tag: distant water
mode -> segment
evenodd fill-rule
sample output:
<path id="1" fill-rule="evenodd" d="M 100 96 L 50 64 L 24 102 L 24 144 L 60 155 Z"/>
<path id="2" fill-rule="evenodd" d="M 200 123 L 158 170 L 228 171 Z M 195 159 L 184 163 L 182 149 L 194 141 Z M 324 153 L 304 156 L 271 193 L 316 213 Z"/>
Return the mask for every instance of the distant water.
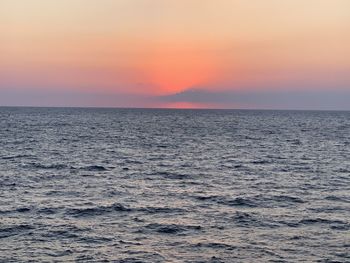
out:
<path id="1" fill-rule="evenodd" d="M 199 110 L 88 109 L 33 108 L 0 108 L 0 262 L 226 262 L 350 262 L 350 112 Z"/>

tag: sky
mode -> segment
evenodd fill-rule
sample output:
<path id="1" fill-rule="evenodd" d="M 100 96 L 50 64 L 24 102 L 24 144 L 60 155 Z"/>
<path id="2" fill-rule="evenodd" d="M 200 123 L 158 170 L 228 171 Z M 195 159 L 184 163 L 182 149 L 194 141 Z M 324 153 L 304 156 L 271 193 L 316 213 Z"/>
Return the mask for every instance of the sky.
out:
<path id="1" fill-rule="evenodd" d="M 0 106 L 81 106 L 106 107 L 226 108 L 295 109 L 315 109 L 350 110 L 350 0 L 144 0 L 0 0 Z"/>

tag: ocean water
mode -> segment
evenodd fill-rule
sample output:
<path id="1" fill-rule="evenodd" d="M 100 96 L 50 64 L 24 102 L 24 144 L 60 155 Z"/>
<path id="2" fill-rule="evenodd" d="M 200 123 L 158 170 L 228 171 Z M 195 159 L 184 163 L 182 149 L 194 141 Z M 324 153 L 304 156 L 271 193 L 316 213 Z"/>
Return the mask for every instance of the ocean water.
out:
<path id="1" fill-rule="evenodd" d="M 0 108 L 0 262 L 350 262 L 350 112 L 265 111 L 212 110 L 100 109 L 41 108 Z"/>

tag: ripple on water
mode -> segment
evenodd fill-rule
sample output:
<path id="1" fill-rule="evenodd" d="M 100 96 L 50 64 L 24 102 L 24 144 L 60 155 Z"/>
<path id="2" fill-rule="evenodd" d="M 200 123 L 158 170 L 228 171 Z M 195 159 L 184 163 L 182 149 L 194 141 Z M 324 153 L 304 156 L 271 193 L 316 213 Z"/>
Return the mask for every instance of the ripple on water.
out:
<path id="1" fill-rule="evenodd" d="M 128 212 L 132 211 L 131 209 L 119 203 L 114 203 L 114 204 L 103 206 L 99 206 L 83 208 L 70 208 L 66 210 L 66 214 L 71 216 L 78 217 L 83 217 L 98 216 L 114 212 Z"/>
<path id="2" fill-rule="evenodd" d="M 18 225 L 11 225 L 5 226 L 7 225 L 1 225 L 0 228 L 0 239 L 23 234 L 28 234 L 29 231 L 35 229 L 34 226 L 26 224 L 20 224 Z"/>
<path id="3" fill-rule="evenodd" d="M 197 225 L 193 225 L 173 224 L 165 224 L 153 223 L 145 226 L 141 232 L 148 232 L 149 230 L 153 232 L 156 232 L 162 234 L 178 234 L 190 231 L 198 231 L 202 230 L 202 227 Z"/>

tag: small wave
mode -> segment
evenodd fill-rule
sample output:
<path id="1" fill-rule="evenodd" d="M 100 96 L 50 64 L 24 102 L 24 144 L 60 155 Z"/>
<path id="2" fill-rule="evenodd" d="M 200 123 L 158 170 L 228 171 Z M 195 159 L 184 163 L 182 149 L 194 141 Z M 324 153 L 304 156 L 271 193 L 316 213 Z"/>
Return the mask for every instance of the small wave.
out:
<path id="1" fill-rule="evenodd" d="M 229 200 L 219 200 L 218 203 L 221 204 L 225 204 L 229 206 L 240 206 L 255 207 L 258 205 L 251 199 L 239 197 Z"/>
<path id="2" fill-rule="evenodd" d="M 67 250 L 61 251 L 54 253 L 53 252 L 47 253 L 48 256 L 56 258 L 58 257 L 62 257 L 73 254 L 74 252 L 72 250 L 68 249 Z"/>
<path id="3" fill-rule="evenodd" d="M 138 165 L 139 164 L 143 164 L 143 162 L 139 160 L 135 160 L 127 159 L 124 161 L 126 164 L 133 164 Z"/>
<path id="4" fill-rule="evenodd" d="M 85 177 L 98 177 L 96 175 L 92 174 L 81 174 L 78 176 Z"/>
<path id="5" fill-rule="evenodd" d="M 89 255 L 82 254 L 84 255 L 77 255 L 75 261 L 78 262 L 96 262 L 96 260 L 93 256 Z"/>
<path id="6" fill-rule="evenodd" d="M 194 178 L 192 176 L 187 174 L 174 173 L 163 171 L 165 172 L 156 172 L 148 175 L 154 176 L 154 175 L 158 176 L 162 176 L 163 178 L 179 180 L 188 179 L 190 179 Z"/>
<path id="7" fill-rule="evenodd" d="M 344 197 L 341 197 L 332 195 L 330 196 L 326 196 L 325 199 L 330 201 L 343 202 L 348 202 L 346 203 L 350 202 L 350 200 L 348 198 Z"/>
<path id="8" fill-rule="evenodd" d="M 246 227 L 252 227 L 257 226 L 255 227 L 260 227 L 264 226 L 262 222 L 252 215 L 244 212 L 241 212 L 237 211 L 233 217 L 233 220 L 237 226 Z"/>
<path id="9" fill-rule="evenodd" d="M 1 157 L 1 159 L 6 160 L 10 160 L 22 158 L 29 157 L 33 157 L 30 155 L 24 155 L 18 154 L 20 155 L 6 156 Z"/>
<path id="10" fill-rule="evenodd" d="M 137 208 L 133 210 L 143 212 L 150 214 L 167 213 L 180 213 L 186 211 L 185 209 L 178 208 L 160 207 L 140 207 L 142 208 Z"/>
<path id="11" fill-rule="evenodd" d="M 79 227 L 75 225 L 71 224 L 62 224 L 60 225 L 52 226 L 49 231 L 46 231 L 40 235 L 42 235 L 42 237 L 48 238 L 53 240 L 62 239 L 73 239 L 78 240 L 82 238 L 85 234 L 90 232 L 91 230 L 90 228 L 86 227 Z"/>
<path id="12" fill-rule="evenodd" d="M 239 164 L 225 163 L 221 165 L 220 168 L 223 169 L 232 169 L 243 170 L 247 170 L 248 168 L 248 167 L 241 164 Z"/>
<path id="13" fill-rule="evenodd" d="M 239 197 L 235 198 L 230 198 L 222 196 L 217 196 L 213 195 L 215 196 L 196 196 L 194 197 L 198 200 L 205 201 L 213 201 L 217 203 L 222 205 L 233 206 L 240 206 L 255 207 L 258 205 L 251 199 Z"/>
<path id="14" fill-rule="evenodd" d="M 330 206 L 326 206 L 320 207 L 310 208 L 310 212 L 311 211 L 318 213 L 330 213 L 330 214 L 341 211 L 348 211 L 348 209 L 345 209 L 347 208 L 340 206 L 336 206 L 332 205 Z"/>
<path id="15" fill-rule="evenodd" d="M 62 229 L 63 230 L 52 230 L 44 234 L 43 233 L 43 237 L 47 238 L 56 239 L 63 239 L 61 238 L 70 239 L 74 239 L 79 238 L 79 234 L 78 236 L 74 231 Z"/>
<path id="16" fill-rule="evenodd" d="M 215 196 L 195 196 L 196 199 L 202 201 L 212 201 L 222 205 L 233 206 L 259 207 L 269 207 L 277 205 L 282 206 L 287 206 L 295 203 L 297 204 L 305 202 L 297 197 L 284 195 L 270 196 L 261 196 L 261 195 L 245 197 L 238 197 L 234 198 L 223 196 L 219 196 L 213 195 Z"/>
<path id="17" fill-rule="evenodd" d="M 0 210 L 0 214 L 4 214 L 19 213 L 26 213 L 32 210 L 30 209 L 32 208 L 25 207 L 22 207 L 18 208 L 10 210 Z"/>
<path id="18" fill-rule="evenodd" d="M 215 200 L 222 197 L 214 195 L 212 196 L 194 196 L 195 199 L 203 201 L 204 200 Z"/>
<path id="19" fill-rule="evenodd" d="M 298 139 L 287 139 L 286 142 L 293 145 L 300 145 L 303 143 Z"/>
<path id="20" fill-rule="evenodd" d="M 234 220 L 235 220 L 241 223 L 250 223 L 255 220 L 252 215 L 248 214 L 249 213 L 241 212 L 237 211 L 234 216 Z"/>
<path id="21" fill-rule="evenodd" d="M 289 227 L 300 227 L 304 225 L 311 225 L 309 226 L 318 225 L 325 225 L 332 229 L 337 230 L 349 230 L 350 228 L 350 224 L 347 222 L 346 222 L 339 220 L 335 220 L 320 218 L 309 218 L 307 219 L 303 219 L 298 222 L 288 222 L 282 221 L 278 223 L 280 223 L 288 226 Z"/>
<path id="22" fill-rule="evenodd" d="M 139 246 L 143 244 L 139 242 L 135 242 L 129 241 L 119 240 L 120 245 L 121 244 L 134 245 Z"/>
<path id="23" fill-rule="evenodd" d="M 31 168 L 47 170 L 52 170 L 50 169 L 56 170 L 60 170 L 68 168 L 67 165 L 63 164 L 49 164 L 35 163 L 31 163 L 29 164 L 25 164 L 24 167 Z"/>
<path id="24" fill-rule="evenodd" d="M 6 214 L 10 212 L 11 211 L 5 210 L 0 210 L 0 214 Z"/>
<path id="25" fill-rule="evenodd" d="M 31 209 L 27 207 L 21 207 L 23 208 L 18 208 L 17 207 L 16 212 L 21 213 L 25 213 L 31 211 Z"/>
<path id="26" fill-rule="evenodd" d="M 52 215 L 58 213 L 59 209 L 57 208 L 53 208 L 45 207 L 47 208 L 42 208 L 38 210 L 38 213 L 41 214 Z"/>
<path id="27" fill-rule="evenodd" d="M 305 203 L 305 201 L 298 197 L 291 196 L 287 195 L 275 195 L 277 196 L 272 196 L 271 199 L 272 200 L 276 202 L 287 203 Z"/>
<path id="28" fill-rule="evenodd" d="M 94 243 L 97 244 L 102 244 L 107 243 L 113 241 L 113 239 L 111 238 L 99 236 L 85 236 L 78 239 L 80 240 L 78 241 L 90 244 Z"/>
<path id="29" fill-rule="evenodd" d="M 131 211 L 131 209 L 126 207 L 121 204 L 117 203 L 107 206 L 100 206 L 88 208 L 74 208 L 68 209 L 67 214 L 77 217 L 95 216 L 102 215 L 107 213 L 116 212 L 126 212 Z"/>
<path id="30" fill-rule="evenodd" d="M 26 224 L 20 224 L 22 225 L 18 225 L 6 227 L 0 228 L 0 239 L 20 234 L 24 232 L 26 232 L 35 228 L 31 226 Z"/>
<path id="31" fill-rule="evenodd" d="M 275 221 L 267 220 L 255 214 L 238 211 L 234 214 L 234 215 L 232 219 L 238 226 L 245 227 L 262 227 L 273 228 L 278 227 L 278 225 Z"/>
<path id="32" fill-rule="evenodd" d="M 263 164 L 267 164 L 271 162 L 267 160 L 256 160 L 251 162 L 253 164 L 258 164 L 262 165 Z"/>
<path id="33" fill-rule="evenodd" d="M 261 139 L 261 138 L 249 136 L 244 136 L 242 137 L 246 140 L 255 140 L 260 141 Z"/>
<path id="34" fill-rule="evenodd" d="M 229 244 L 218 242 L 209 242 L 207 243 L 201 242 L 193 245 L 196 247 L 201 247 L 205 248 L 220 249 L 229 250 L 233 250 L 237 249 L 237 247 Z"/>
<path id="35" fill-rule="evenodd" d="M 105 167 L 100 165 L 90 165 L 92 166 L 88 166 L 80 168 L 80 170 L 91 171 L 105 171 L 109 170 Z"/>
<path id="36" fill-rule="evenodd" d="M 316 224 L 325 224 L 332 225 L 330 224 L 344 225 L 348 225 L 348 223 L 340 220 L 333 220 L 321 218 L 310 218 L 308 219 L 303 219 L 299 221 L 299 224 L 309 225 Z"/>
<path id="37" fill-rule="evenodd" d="M 144 227 L 148 230 L 154 231 L 158 233 L 169 234 L 176 234 L 188 231 L 197 231 L 202 229 L 202 227 L 201 226 L 193 225 L 188 225 L 168 224 L 163 224 L 153 223 L 146 226 Z"/>
<path id="38" fill-rule="evenodd" d="M 158 253 L 153 251 L 152 252 L 143 250 L 133 251 L 129 250 L 128 253 L 131 254 L 135 254 L 138 256 L 129 256 L 121 257 L 120 259 L 112 261 L 115 263 L 137 263 L 156 262 L 168 262 L 165 257 Z M 106 260 L 102 262 L 110 262 Z"/>
<path id="39" fill-rule="evenodd" d="M 350 230 L 350 224 L 346 223 L 342 224 L 333 224 L 329 227 L 332 229 L 337 230 L 346 231 Z"/>
<path id="40" fill-rule="evenodd" d="M 266 157 L 270 159 L 283 160 L 287 160 L 287 158 L 282 156 L 276 155 L 267 155 Z"/>
<path id="41" fill-rule="evenodd" d="M 155 147 L 160 148 L 168 148 L 170 146 L 166 145 L 158 145 Z"/>
<path id="42" fill-rule="evenodd" d="M 350 173 L 350 169 L 340 168 L 336 170 L 335 171 L 335 172 L 340 173 L 345 173 L 346 174 Z"/>
<path id="43" fill-rule="evenodd" d="M 0 183 L 0 187 L 14 187 L 18 185 L 17 183 L 13 182 L 7 182 L 1 181 Z"/>

